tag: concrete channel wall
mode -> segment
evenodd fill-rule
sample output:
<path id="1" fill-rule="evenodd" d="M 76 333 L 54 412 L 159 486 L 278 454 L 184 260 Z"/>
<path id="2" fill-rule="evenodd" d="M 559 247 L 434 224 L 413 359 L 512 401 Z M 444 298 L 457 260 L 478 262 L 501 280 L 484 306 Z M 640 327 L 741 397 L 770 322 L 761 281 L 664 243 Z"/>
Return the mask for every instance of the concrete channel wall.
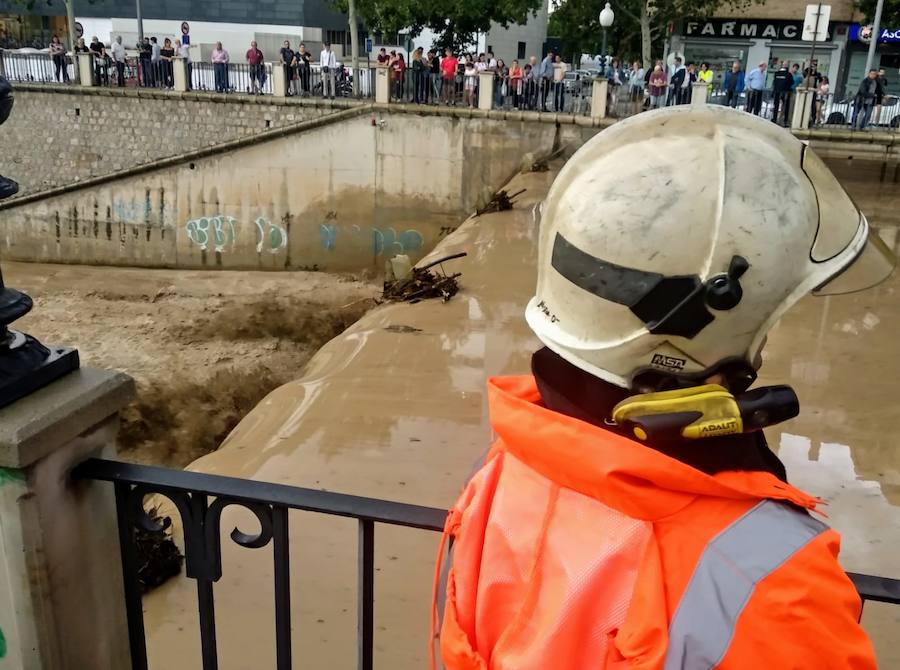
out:
<path id="1" fill-rule="evenodd" d="M 19 182 L 22 193 L 32 193 L 119 171 L 197 149 L 332 113 L 350 104 L 342 101 L 279 99 L 258 96 L 171 92 L 152 89 L 126 89 L 88 88 L 16 83 L 14 111 L 0 133 L 0 174 L 12 176 Z"/>
<path id="2" fill-rule="evenodd" d="M 477 205 L 521 168 L 523 157 L 550 153 L 562 141 L 578 144 L 599 129 L 571 120 L 563 127 L 551 114 L 540 120 L 514 115 L 447 109 L 411 113 L 405 109 L 358 106 L 315 119 L 103 177 L 18 199 L 0 206 L 0 249 L 4 258 L 31 261 L 188 268 L 263 269 L 380 270 L 387 257 L 406 252 L 415 262 L 454 229 Z"/>

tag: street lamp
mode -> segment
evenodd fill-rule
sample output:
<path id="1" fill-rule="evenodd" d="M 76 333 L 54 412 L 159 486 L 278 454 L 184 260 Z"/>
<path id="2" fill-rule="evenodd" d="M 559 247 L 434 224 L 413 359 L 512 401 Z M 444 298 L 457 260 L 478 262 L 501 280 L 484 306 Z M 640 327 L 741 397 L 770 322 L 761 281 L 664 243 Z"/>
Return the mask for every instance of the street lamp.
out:
<path id="1" fill-rule="evenodd" d="M 604 71 L 606 67 L 607 45 L 607 29 L 612 26 L 615 16 L 613 11 L 609 2 L 607 2 L 604 8 L 600 13 L 599 19 L 603 31 L 602 44 L 602 52 Z"/>

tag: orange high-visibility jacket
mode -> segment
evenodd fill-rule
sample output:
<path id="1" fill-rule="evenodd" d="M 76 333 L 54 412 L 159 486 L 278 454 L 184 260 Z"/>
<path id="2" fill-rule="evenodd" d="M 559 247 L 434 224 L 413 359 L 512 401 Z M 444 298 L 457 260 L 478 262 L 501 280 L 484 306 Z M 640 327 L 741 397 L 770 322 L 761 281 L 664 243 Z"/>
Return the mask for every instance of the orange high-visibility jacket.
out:
<path id="1" fill-rule="evenodd" d="M 489 383 L 490 410 L 497 439 L 484 466 L 473 477 L 448 517 L 446 533 L 453 539 L 439 649 L 447 670 L 603 670 L 698 670 L 867 669 L 877 667 L 871 643 L 858 623 L 862 602 L 838 562 L 839 535 L 809 515 L 817 500 L 765 472 L 725 472 L 712 476 L 616 434 L 543 408 L 533 377 L 493 378 Z"/>

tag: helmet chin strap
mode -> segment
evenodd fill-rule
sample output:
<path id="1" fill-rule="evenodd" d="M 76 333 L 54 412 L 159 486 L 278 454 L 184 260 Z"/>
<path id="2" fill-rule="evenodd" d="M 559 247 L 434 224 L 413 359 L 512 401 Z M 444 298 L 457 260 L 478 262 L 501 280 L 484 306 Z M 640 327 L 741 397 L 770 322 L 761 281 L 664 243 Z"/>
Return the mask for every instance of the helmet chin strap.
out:
<path id="1" fill-rule="evenodd" d="M 689 388 L 706 384 L 713 378 L 717 378 L 716 382 L 736 394 L 746 391 L 757 379 L 757 372 L 747 360 L 741 357 L 730 357 L 721 360 L 712 366 L 700 371 L 688 373 L 676 373 L 652 367 L 639 368 L 631 375 L 629 388 L 634 392 L 639 394 Z"/>

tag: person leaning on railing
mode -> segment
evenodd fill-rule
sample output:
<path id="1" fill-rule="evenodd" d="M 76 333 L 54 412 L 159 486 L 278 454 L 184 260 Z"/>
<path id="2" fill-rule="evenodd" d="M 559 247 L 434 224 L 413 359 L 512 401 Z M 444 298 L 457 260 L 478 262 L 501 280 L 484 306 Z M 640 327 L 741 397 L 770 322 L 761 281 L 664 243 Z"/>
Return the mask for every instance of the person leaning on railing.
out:
<path id="1" fill-rule="evenodd" d="M 69 83 L 68 67 L 65 46 L 62 44 L 58 35 L 53 35 L 50 42 L 49 49 L 51 58 L 54 64 L 56 81 L 60 83 Z"/>
<path id="2" fill-rule="evenodd" d="M 228 66 L 230 59 L 228 52 L 223 47 L 221 42 L 217 42 L 216 46 L 211 55 L 211 59 L 213 63 L 214 69 L 215 87 L 217 92 L 224 93 L 229 90 L 228 71 Z"/>
<path id="3" fill-rule="evenodd" d="M 251 95 L 259 95 L 263 86 L 265 69 L 263 52 L 259 49 L 256 40 L 250 42 L 250 47 L 246 53 L 245 57 L 249 68 L 249 74 L 251 85 Z"/>

